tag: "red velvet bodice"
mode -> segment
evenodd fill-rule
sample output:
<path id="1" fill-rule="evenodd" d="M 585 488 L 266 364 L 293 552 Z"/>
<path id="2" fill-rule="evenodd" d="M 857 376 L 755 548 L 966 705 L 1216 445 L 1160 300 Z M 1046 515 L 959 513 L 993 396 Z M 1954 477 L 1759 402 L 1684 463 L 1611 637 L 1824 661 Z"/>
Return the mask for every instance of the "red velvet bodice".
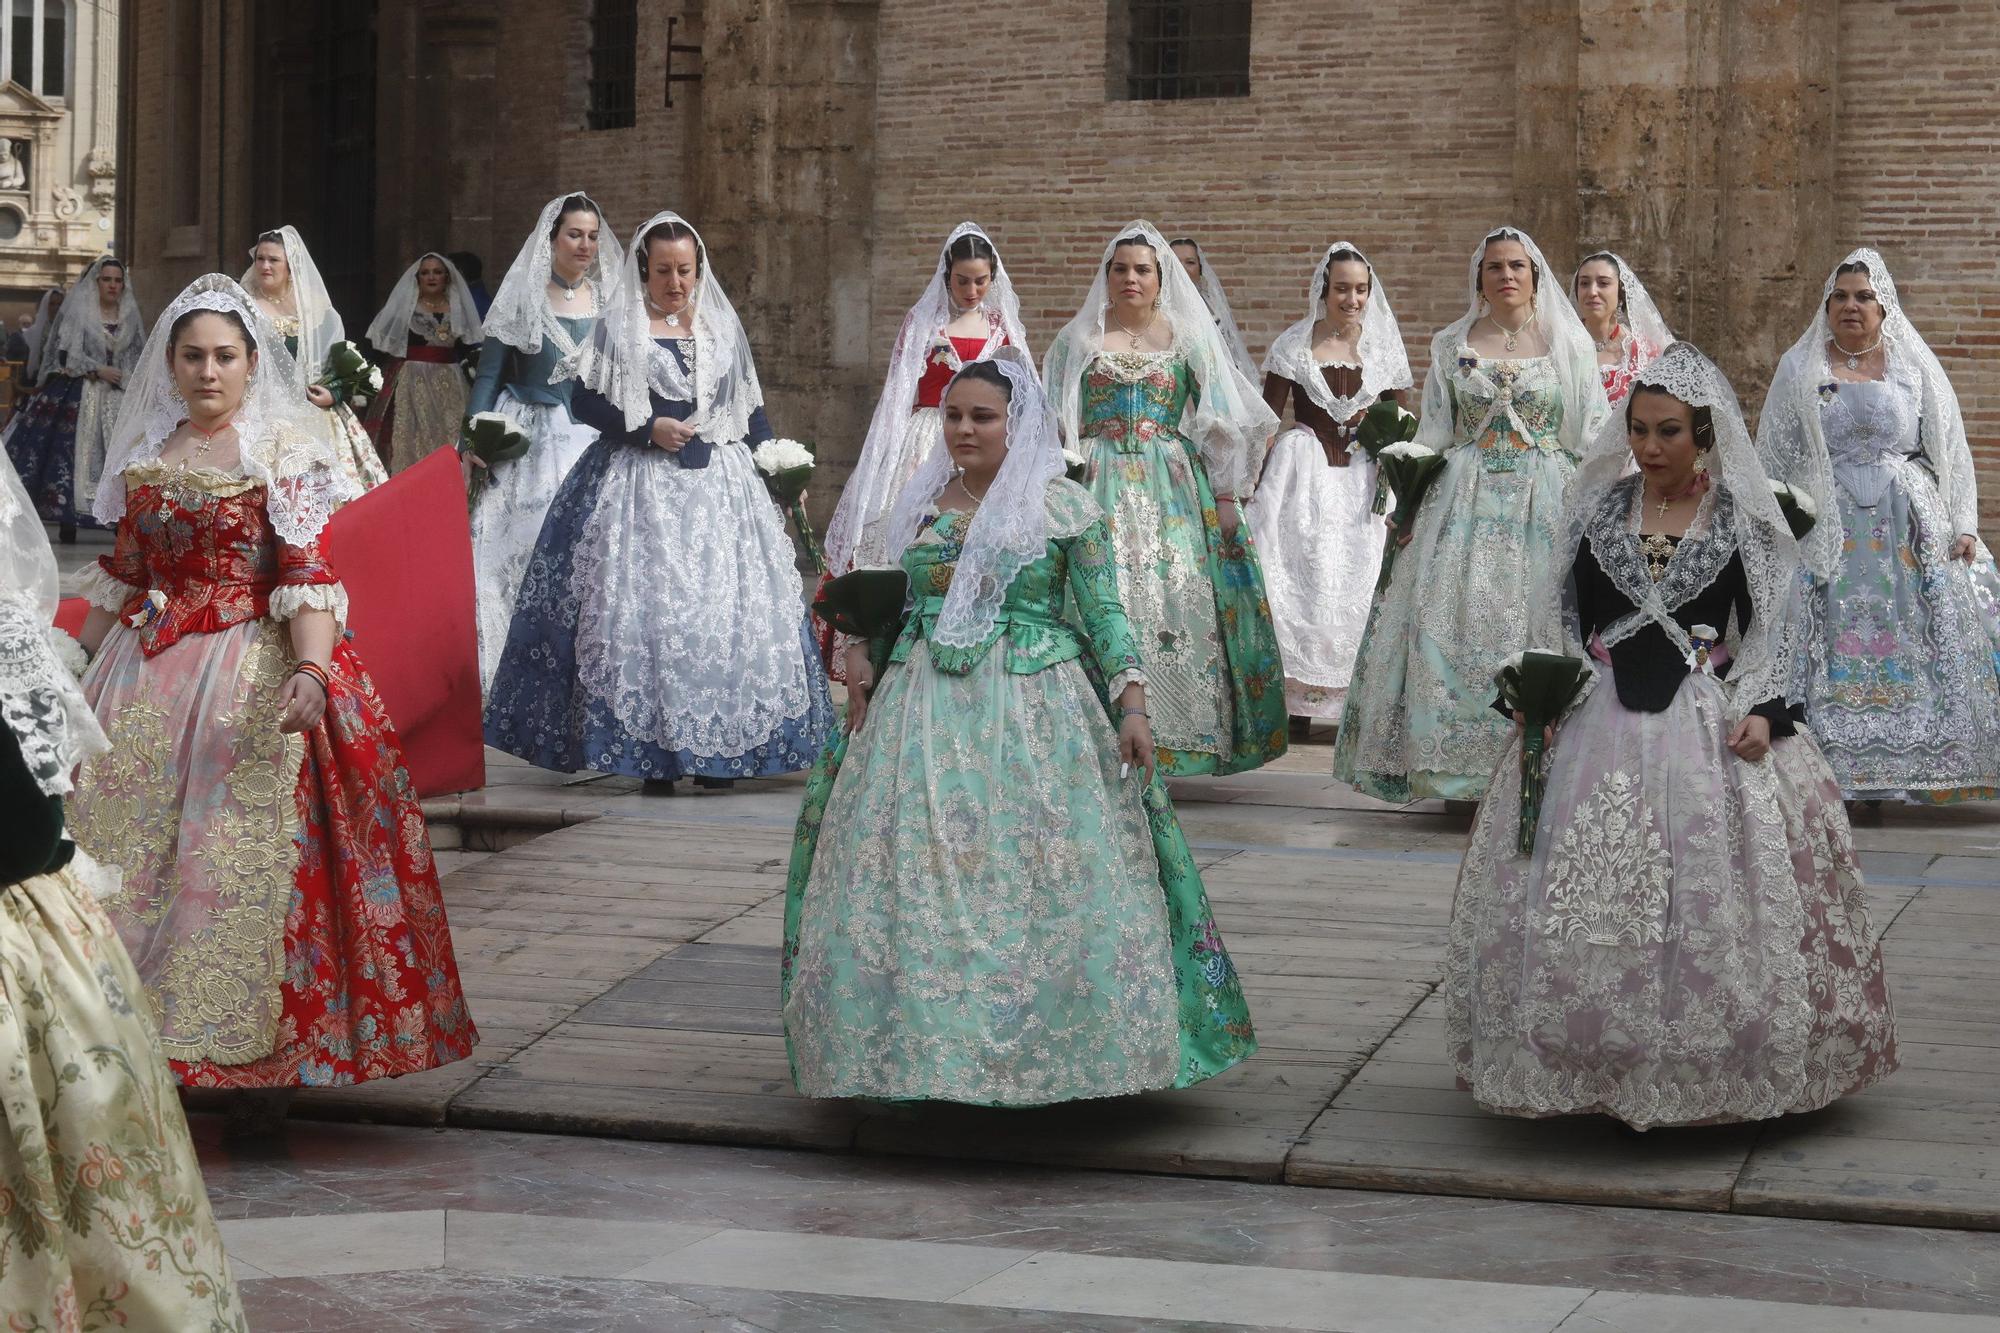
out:
<path id="1" fill-rule="evenodd" d="M 924 373 L 917 386 L 915 407 L 939 407 L 944 389 L 961 364 L 977 359 L 986 346 L 986 339 L 952 336 L 950 340 L 958 365 L 953 364 L 954 358 L 947 356 L 943 347 L 934 344 L 927 356 Z M 1003 334 L 1002 346 L 1009 340 Z"/>

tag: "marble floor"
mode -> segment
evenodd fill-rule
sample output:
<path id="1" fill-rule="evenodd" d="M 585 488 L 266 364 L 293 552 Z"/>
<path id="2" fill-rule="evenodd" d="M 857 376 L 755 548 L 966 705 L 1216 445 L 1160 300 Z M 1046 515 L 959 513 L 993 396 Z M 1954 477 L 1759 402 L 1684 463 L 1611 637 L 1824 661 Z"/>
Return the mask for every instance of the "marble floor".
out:
<path id="1" fill-rule="evenodd" d="M 194 1119 L 207 1177 L 258 1333 L 400 1333 L 404 1330 L 611 1330 L 652 1333 L 824 1330 L 1060 1330 L 1071 1333 L 1292 1329 L 1366 1333 L 1669 1333 L 2000 1333 L 2000 1234 L 1301 1188 L 1127 1174 L 491 1132 L 293 1122 L 282 1139 L 251 1154 L 224 1148 L 212 1117 Z"/>

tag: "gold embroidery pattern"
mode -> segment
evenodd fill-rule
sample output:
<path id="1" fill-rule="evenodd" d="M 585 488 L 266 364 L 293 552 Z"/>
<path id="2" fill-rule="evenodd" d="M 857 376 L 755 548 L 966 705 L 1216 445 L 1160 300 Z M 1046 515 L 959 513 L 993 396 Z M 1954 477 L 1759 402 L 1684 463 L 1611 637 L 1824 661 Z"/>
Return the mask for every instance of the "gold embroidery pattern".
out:
<path id="1" fill-rule="evenodd" d="M 137 699 L 121 709 L 107 731 L 111 749 L 83 764 L 67 813 L 70 835 L 98 861 L 124 870 L 122 887 L 113 902 L 145 924 L 155 925 L 164 917 L 167 895 L 145 896 L 143 887 L 169 882 L 176 854 L 178 815 L 171 778 L 173 744 L 165 708 Z"/>

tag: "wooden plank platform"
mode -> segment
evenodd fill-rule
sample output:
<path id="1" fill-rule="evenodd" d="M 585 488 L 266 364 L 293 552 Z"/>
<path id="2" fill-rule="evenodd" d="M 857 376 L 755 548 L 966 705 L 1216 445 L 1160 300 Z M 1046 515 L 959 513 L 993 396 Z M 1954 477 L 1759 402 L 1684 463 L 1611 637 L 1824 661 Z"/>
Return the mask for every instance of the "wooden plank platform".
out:
<path id="1" fill-rule="evenodd" d="M 1535 1122 L 1487 1116 L 1456 1088 L 1445 1058 L 1437 982 L 1464 821 L 1428 805 L 1393 810 L 1355 796 L 1325 778 L 1326 748 L 1313 745 L 1254 775 L 1171 785 L 1257 1021 L 1262 1049 L 1252 1061 L 1196 1089 L 1025 1111 L 807 1101 L 792 1091 L 777 1004 L 783 884 L 800 784 L 795 780 L 663 801 L 619 780 L 554 780 L 500 764 L 494 788 L 462 799 L 499 852 L 469 857 L 444 882 L 462 973 L 483 1040 L 472 1060 L 408 1080 L 301 1095 L 302 1115 L 1090 1166 L 1320 1185 L 2000 1229 L 2000 806 L 1889 812 L 1881 826 L 1858 828 L 1900 1022 L 1903 1069 L 1885 1085 L 1815 1114 L 1761 1125 L 1633 1134 L 1591 1117 Z M 556 830 L 515 845 L 507 821 L 517 817 Z"/>

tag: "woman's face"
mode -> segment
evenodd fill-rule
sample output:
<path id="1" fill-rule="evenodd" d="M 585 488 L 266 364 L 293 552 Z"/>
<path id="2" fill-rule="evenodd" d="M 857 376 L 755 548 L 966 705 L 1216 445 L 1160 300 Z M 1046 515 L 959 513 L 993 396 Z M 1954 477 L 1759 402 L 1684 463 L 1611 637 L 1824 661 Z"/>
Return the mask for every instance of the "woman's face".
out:
<path id="1" fill-rule="evenodd" d="M 431 298 L 443 298 L 448 286 L 448 272 L 442 260 L 432 255 L 422 260 L 417 270 L 416 279 L 419 291 L 423 296 Z"/>
<path id="2" fill-rule="evenodd" d="M 960 309 L 970 309 L 984 300 L 991 283 L 993 272 L 993 265 L 984 258 L 959 259 L 951 265 L 948 278 L 952 300 Z"/>
<path id="3" fill-rule="evenodd" d="M 253 252 L 253 269 L 259 294 L 269 297 L 280 296 L 290 282 L 291 274 L 282 244 L 272 241 L 258 243 Z"/>
<path id="4" fill-rule="evenodd" d="M 1585 321 L 1591 323 L 1615 319 L 1620 295 L 1618 272 L 1609 260 L 1591 259 L 1581 266 L 1576 277 L 1576 297 L 1578 312 Z"/>
<path id="5" fill-rule="evenodd" d="M 125 273 L 121 266 L 107 264 L 100 267 L 96 277 L 98 295 L 101 305 L 114 308 L 122 299 L 125 286 Z"/>
<path id="6" fill-rule="evenodd" d="M 974 479 L 989 478 L 997 472 L 1007 453 L 1008 399 L 997 386 L 985 381 L 961 377 L 952 384 L 943 401 L 944 436 L 954 462 Z"/>
<path id="7" fill-rule="evenodd" d="M 201 313 L 187 323 L 167 351 L 176 388 L 194 416 L 206 421 L 226 418 L 239 409 L 257 359 L 235 322 L 218 313 Z"/>
<path id="8" fill-rule="evenodd" d="M 1357 322 L 1361 319 L 1372 292 L 1370 271 L 1365 263 L 1355 260 L 1337 260 L 1329 266 L 1326 277 L 1325 309 L 1328 316 L 1343 326 Z"/>
<path id="9" fill-rule="evenodd" d="M 1884 311 L 1868 272 L 1838 274 L 1826 307 L 1830 327 L 1835 336 L 1850 347 L 1861 348 L 1873 342 L 1884 318 Z"/>
<path id="10" fill-rule="evenodd" d="M 698 248 L 692 236 L 669 239 L 653 239 L 647 243 L 645 280 L 648 298 L 656 310 L 668 314 L 678 314 L 686 307 L 694 292 L 698 279 Z"/>
<path id="11" fill-rule="evenodd" d="M 1161 286 L 1161 275 L 1158 258 L 1151 246 L 1134 243 L 1117 246 L 1107 267 L 1107 281 L 1113 304 L 1134 311 L 1150 307 L 1157 301 Z"/>
<path id="12" fill-rule="evenodd" d="M 600 220 L 596 212 L 586 209 L 576 209 L 561 215 L 551 251 L 554 268 L 568 281 L 575 281 L 587 270 L 596 257 L 599 242 Z"/>
<path id="13" fill-rule="evenodd" d="M 1518 241 L 1504 237 L 1487 242 L 1481 261 L 1479 284 L 1480 293 L 1494 310 L 1502 312 L 1518 311 L 1526 308 L 1533 299 L 1535 272 L 1526 248 Z"/>
<path id="14" fill-rule="evenodd" d="M 1695 441 L 1692 410 L 1687 404 L 1660 389 L 1642 387 L 1634 390 L 1628 401 L 1628 442 L 1635 462 L 1657 495 L 1670 495 L 1683 491 L 1692 480 L 1698 450 Z"/>
<path id="15" fill-rule="evenodd" d="M 1171 246 L 1176 256 L 1191 279 L 1199 284 L 1202 274 L 1199 251 L 1193 244 L 1177 243 Z"/>

